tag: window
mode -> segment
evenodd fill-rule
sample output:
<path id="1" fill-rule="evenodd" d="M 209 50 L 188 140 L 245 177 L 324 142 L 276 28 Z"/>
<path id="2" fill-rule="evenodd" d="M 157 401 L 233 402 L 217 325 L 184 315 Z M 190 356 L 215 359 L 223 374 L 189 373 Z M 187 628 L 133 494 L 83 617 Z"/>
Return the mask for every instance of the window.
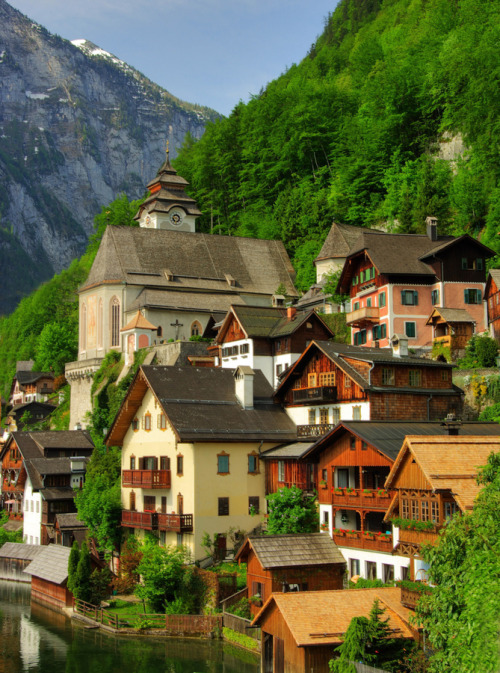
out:
<path id="1" fill-rule="evenodd" d="M 401 290 L 401 301 L 402 305 L 418 305 L 418 292 L 413 290 Z"/>
<path id="2" fill-rule="evenodd" d="M 374 325 L 373 330 L 373 339 L 376 341 L 381 339 L 386 338 L 386 325 L 387 324 L 383 323 L 379 325 Z"/>
<path id="3" fill-rule="evenodd" d="M 395 370 L 392 368 L 383 368 L 382 371 L 382 385 L 395 385 Z"/>
<path id="4" fill-rule="evenodd" d="M 411 499 L 413 500 L 410 501 L 411 505 L 411 519 L 415 520 L 419 520 L 419 504 L 418 500 Z"/>
<path id="5" fill-rule="evenodd" d="M 465 257 L 461 259 L 461 264 L 462 270 L 484 270 L 484 262 L 483 258 L 465 258 Z"/>
<path id="6" fill-rule="evenodd" d="M 328 476 L 328 472 L 327 468 L 323 468 L 321 471 L 322 478 L 321 480 L 325 482 L 327 482 Z"/>
<path id="7" fill-rule="evenodd" d="M 377 579 L 377 573 L 376 562 L 366 561 L 366 579 L 373 580 Z"/>
<path id="8" fill-rule="evenodd" d="M 484 268 L 484 262 L 483 258 L 477 258 L 476 261 L 476 269 L 479 270 L 483 270 Z"/>
<path id="9" fill-rule="evenodd" d="M 355 302 L 353 305 L 353 311 L 354 311 L 358 310 L 360 306 L 359 302 Z"/>
<path id="10" fill-rule="evenodd" d="M 257 455 L 255 454 L 249 454 L 248 457 L 248 472 L 252 474 L 258 473 L 259 471 L 259 460 Z"/>
<path id="11" fill-rule="evenodd" d="M 349 569 L 351 577 L 352 577 L 356 575 L 360 575 L 360 560 L 358 559 L 349 559 Z"/>
<path id="12" fill-rule="evenodd" d="M 335 373 L 333 370 L 332 372 L 320 373 L 319 378 L 320 387 L 321 386 L 335 386 Z"/>
<path id="13" fill-rule="evenodd" d="M 252 584 L 252 596 L 259 596 L 262 602 L 263 602 L 265 598 L 264 593 L 264 584 L 262 583 L 257 582 L 253 581 Z"/>
<path id="14" fill-rule="evenodd" d="M 340 421 L 340 409 L 338 408 L 333 408 L 332 411 L 332 421 L 334 425 L 338 424 Z"/>
<path id="15" fill-rule="evenodd" d="M 219 497 L 218 500 L 218 515 L 221 516 L 228 516 L 229 514 L 229 497 Z"/>
<path id="16" fill-rule="evenodd" d="M 449 374 L 448 370 L 443 370 L 441 373 L 441 380 L 444 381 L 448 381 L 449 379 Z"/>
<path id="17" fill-rule="evenodd" d="M 183 475 L 183 457 L 182 455 L 178 455 L 176 460 L 177 462 L 177 475 Z"/>
<path id="18" fill-rule="evenodd" d="M 36 513 L 39 513 L 40 509 L 40 502 L 38 501 L 37 500 L 35 504 L 36 508 Z"/>
<path id="19" fill-rule="evenodd" d="M 344 379 L 344 387 L 346 388 L 350 388 L 351 386 L 351 379 L 347 376 L 345 374 Z"/>
<path id="20" fill-rule="evenodd" d="M 439 296 L 440 294 L 438 289 L 436 289 L 431 291 L 431 299 L 432 305 L 437 305 L 439 302 L 440 298 Z"/>
<path id="21" fill-rule="evenodd" d="M 329 424 L 328 423 L 329 419 L 329 412 L 328 408 L 323 408 L 319 410 L 319 423 L 323 425 Z"/>
<path id="22" fill-rule="evenodd" d="M 349 439 L 349 446 L 352 452 L 353 451 L 356 449 L 356 436 L 355 438 L 352 434 L 351 437 Z"/>
<path id="23" fill-rule="evenodd" d="M 164 430 L 167 428 L 167 424 L 166 417 L 164 413 L 159 413 L 161 414 L 158 414 L 157 422 L 158 426 L 159 429 Z"/>
<path id="24" fill-rule="evenodd" d="M 200 322 L 196 321 L 192 323 L 191 328 L 191 336 L 200 336 L 202 332 L 202 328 Z"/>
<path id="25" fill-rule="evenodd" d="M 240 354 L 248 354 L 249 352 L 249 344 L 247 343 L 240 345 Z"/>
<path id="26" fill-rule="evenodd" d="M 464 302 L 467 304 L 480 304 L 482 300 L 482 295 L 481 290 L 477 289 L 464 289 Z"/>
<path id="27" fill-rule="evenodd" d="M 279 377 L 281 373 L 283 368 L 282 364 L 277 364 L 276 367 L 276 376 Z"/>
<path id="28" fill-rule="evenodd" d="M 27 499 L 25 502 L 25 511 L 28 511 L 29 507 L 29 502 Z"/>
<path id="29" fill-rule="evenodd" d="M 353 420 L 361 420 L 361 407 L 359 406 L 354 406 L 353 409 Z"/>
<path id="30" fill-rule="evenodd" d="M 139 421 L 136 417 L 132 422 L 132 428 L 134 432 L 137 432 L 139 429 Z"/>
<path id="31" fill-rule="evenodd" d="M 421 370 L 409 370 L 409 386 L 418 387 L 422 386 L 421 385 Z"/>
<path id="32" fill-rule="evenodd" d="M 308 416 L 309 424 L 315 424 L 316 422 L 316 409 L 312 408 L 311 407 L 308 411 Z"/>
<path id="33" fill-rule="evenodd" d="M 136 458 L 135 456 L 131 456 L 130 459 L 130 468 L 131 470 L 135 470 L 136 468 Z"/>
<path id="34" fill-rule="evenodd" d="M 440 522 L 439 521 L 439 502 L 435 501 L 431 501 L 431 520 L 436 523 Z"/>
<path id="35" fill-rule="evenodd" d="M 119 346 L 120 342 L 120 304 L 119 300 L 116 296 L 111 299 L 110 304 L 110 314 L 111 335 L 110 333 L 112 347 Z"/>
<path id="36" fill-rule="evenodd" d="M 129 507 L 130 511 L 135 511 L 136 509 L 136 501 L 135 492 L 133 491 L 131 491 L 129 498 Z"/>
<path id="37" fill-rule="evenodd" d="M 259 514 L 260 508 L 260 500 L 259 496 L 249 496 L 249 514 Z"/>
<path id="38" fill-rule="evenodd" d="M 369 297 L 366 301 L 366 305 L 367 307 L 371 307 L 372 305 L 372 299 L 370 298 Z"/>
<path id="39" fill-rule="evenodd" d="M 449 519 L 454 515 L 457 510 L 457 506 L 455 502 L 444 502 L 444 513 L 445 519 Z"/>
<path id="40" fill-rule="evenodd" d="M 160 338 L 164 335 L 163 334 L 162 326 L 158 326 L 157 329 L 157 337 Z"/>
<path id="41" fill-rule="evenodd" d="M 170 458 L 167 456 L 160 456 L 160 470 L 170 470 Z"/>
<path id="42" fill-rule="evenodd" d="M 379 307 L 385 307 L 386 305 L 386 292 L 384 291 L 379 294 Z"/>
<path id="43" fill-rule="evenodd" d="M 362 330 L 360 330 L 354 334 L 354 345 L 362 345 L 366 343 L 367 337 L 366 329 Z"/>
<path id="44" fill-rule="evenodd" d="M 229 455 L 225 453 L 217 455 L 217 474 L 229 474 Z"/>
<path id="45" fill-rule="evenodd" d="M 155 512 L 156 510 L 156 496 L 144 495 L 143 499 L 144 503 L 144 511 Z"/>
<path id="46" fill-rule="evenodd" d="M 362 441 L 361 445 L 361 449 L 363 450 L 367 450 L 368 446 L 366 441 Z"/>
<path id="47" fill-rule="evenodd" d="M 390 564 L 382 564 L 383 580 L 384 583 L 392 583 L 394 580 L 394 566 Z"/>
<path id="48" fill-rule="evenodd" d="M 281 349 L 281 340 L 277 340 L 275 343 L 275 353 L 280 351 Z"/>
<path id="49" fill-rule="evenodd" d="M 147 431 L 151 431 L 151 415 L 150 413 L 146 413 L 144 417 L 144 430 Z"/>
<path id="50" fill-rule="evenodd" d="M 405 335 L 409 338 L 416 338 L 416 323 L 414 322 L 405 322 Z"/>
<path id="51" fill-rule="evenodd" d="M 421 504 L 421 508 L 420 519 L 423 521 L 428 521 L 429 519 L 429 504 L 427 500 L 422 500 L 420 504 Z"/>
<path id="52" fill-rule="evenodd" d="M 284 461 L 280 460 L 279 462 L 278 460 L 278 482 L 284 482 L 285 480 L 285 465 Z"/>
<path id="53" fill-rule="evenodd" d="M 402 499 L 401 504 L 401 517 L 404 519 L 409 519 L 409 500 L 407 499 Z"/>
<path id="54" fill-rule="evenodd" d="M 317 385 L 317 377 L 316 373 L 311 373 L 309 374 L 308 375 L 308 387 L 316 387 Z"/>

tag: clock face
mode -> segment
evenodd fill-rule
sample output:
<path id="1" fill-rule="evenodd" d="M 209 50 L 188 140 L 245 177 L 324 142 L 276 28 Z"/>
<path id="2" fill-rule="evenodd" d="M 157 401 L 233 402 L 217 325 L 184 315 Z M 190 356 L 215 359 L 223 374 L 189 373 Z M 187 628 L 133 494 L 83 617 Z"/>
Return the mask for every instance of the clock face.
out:
<path id="1" fill-rule="evenodd" d="M 183 220 L 183 215 L 182 211 L 176 210 L 175 210 L 171 212 L 170 217 L 170 222 L 174 225 L 181 225 Z"/>

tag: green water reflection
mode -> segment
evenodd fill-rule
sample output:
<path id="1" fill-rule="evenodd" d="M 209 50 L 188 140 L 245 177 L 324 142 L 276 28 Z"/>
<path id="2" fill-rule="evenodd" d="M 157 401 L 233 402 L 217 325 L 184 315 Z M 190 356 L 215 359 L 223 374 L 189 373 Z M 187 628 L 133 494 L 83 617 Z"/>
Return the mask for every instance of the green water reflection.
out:
<path id="1" fill-rule="evenodd" d="M 159 639 L 135 637 L 131 639 L 109 636 L 98 630 L 89 630 L 60 614 L 35 604 L 30 605 L 29 586 L 0 581 L 0 670 L 4 673 L 111 673 L 257 673 L 259 669 L 257 658 L 252 655 L 217 641 L 190 639 Z"/>

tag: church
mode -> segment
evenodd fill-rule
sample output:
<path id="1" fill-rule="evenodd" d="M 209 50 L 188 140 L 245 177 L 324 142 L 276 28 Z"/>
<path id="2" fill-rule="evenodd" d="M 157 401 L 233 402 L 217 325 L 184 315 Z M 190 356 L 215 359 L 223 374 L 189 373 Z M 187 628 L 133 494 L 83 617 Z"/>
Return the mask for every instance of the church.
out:
<path id="1" fill-rule="evenodd" d="M 89 399 L 75 415 L 73 398 L 77 393 L 75 382 L 91 378 L 105 355 L 111 350 L 123 352 L 127 364 L 131 364 L 135 350 L 163 342 L 188 340 L 193 336 L 203 335 L 210 326 L 223 319 L 231 305 L 271 306 L 279 288 L 291 301 L 296 301 L 298 294 L 294 286 L 295 273 L 282 242 L 278 241 L 196 233 L 196 219 L 201 213 L 195 201 L 185 191 L 188 182 L 171 166 L 168 154 L 157 175 L 147 186 L 149 194 L 136 215 L 138 227 L 107 227 L 88 277 L 79 290 L 79 342 L 78 361 L 67 365 L 65 374 L 72 385 L 72 423 L 90 409 Z"/>

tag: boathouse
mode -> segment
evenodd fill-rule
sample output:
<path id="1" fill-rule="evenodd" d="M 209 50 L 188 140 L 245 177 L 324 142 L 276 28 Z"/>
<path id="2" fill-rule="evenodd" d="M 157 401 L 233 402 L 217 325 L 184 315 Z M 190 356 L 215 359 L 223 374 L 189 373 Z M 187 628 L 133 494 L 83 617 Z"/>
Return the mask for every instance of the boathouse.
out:
<path id="1" fill-rule="evenodd" d="M 31 600 L 60 609 L 72 605 L 73 595 L 67 588 L 68 570 L 68 562 L 71 548 L 57 545 L 50 545 L 42 548 L 43 550 L 23 572 L 31 576 Z"/>
<path id="2" fill-rule="evenodd" d="M 34 545 L 19 543 L 7 542 L 0 548 L 0 579 L 28 583 L 31 581 L 29 576 L 22 571 L 30 564 L 43 549 L 40 545 Z"/>

